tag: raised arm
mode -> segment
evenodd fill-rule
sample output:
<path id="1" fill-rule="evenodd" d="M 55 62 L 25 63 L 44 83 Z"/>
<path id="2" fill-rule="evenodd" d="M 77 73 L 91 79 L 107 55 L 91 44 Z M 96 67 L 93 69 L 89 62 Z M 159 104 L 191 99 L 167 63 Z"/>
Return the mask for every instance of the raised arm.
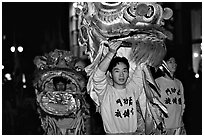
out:
<path id="1" fill-rule="evenodd" d="M 109 49 L 109 51 L 99 65 L 97 70 L 96 71 L 93 76 L 93 84 L 94 90 L 98 95 L 102 95 L 104 92 L 107 84 L 106 73 L 106 72 L 108 69 L 110 62 L 114 56 L 121 43 L 120 41 L 116 42 L 110 42 Z"/>
<path id="2" fill-rule="evenodd" d="M 109 66 L 110 62 L 119 48 L 122 42 L 123 41 L 118 41 L 116 42 L 110 42 L 109 45 L 109 51 L 106 55 L 102 61 L 99 65 L 99 68 L 102 72 L 106 72 Z"/>

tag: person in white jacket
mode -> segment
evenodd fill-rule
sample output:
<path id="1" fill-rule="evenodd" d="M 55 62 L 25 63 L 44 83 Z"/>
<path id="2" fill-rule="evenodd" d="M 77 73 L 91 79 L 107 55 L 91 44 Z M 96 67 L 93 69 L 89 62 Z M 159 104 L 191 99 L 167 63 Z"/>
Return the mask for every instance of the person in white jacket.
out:
<path id="1" fill-rule="evenodd" d="M 128 60 L 124 57 L 119 57 L 115 56 L 116 53 L 120 46 L 122 42 L 118 41 L 116 42 L 109 42 L 109 51 L 100 63 L 93 77 L 93 82 L 94 90 L 99 98 L 100 108 L 100 112 L 102 117 L 104 128 L 106 134 L 139 134 L 137 130 L 137 118 L 136 101 L 139 97 L 142 91 L 142 80 L 138 80 L 137 76 L 133 74 L 132 78 L 129 80 L 129 64 Z M 108 77 L 108 73 L 111 75 Z"/>
<path id="2" fill-rule="evenodd" d="M 177 134 L 186 134 L 186 133 L 182 119 L 185 107 L 184 100 L 184 89 L 181 81 L 174 76 L 175 72 L 177 68 L 177 64 L 175 58 L 170 56 L 167 56 L 165 59 L 166 63 L 164 63 L 166 67 L 163 67 L 164 72 L 164 76 L 159 77 L 155 80 L 157 84 L 160 89 L 161 93 L 160 101 L 167 107 L 168 113 L 168 117 L 164 119 L 166 128 L 164 134 L 172 135 Z"/>

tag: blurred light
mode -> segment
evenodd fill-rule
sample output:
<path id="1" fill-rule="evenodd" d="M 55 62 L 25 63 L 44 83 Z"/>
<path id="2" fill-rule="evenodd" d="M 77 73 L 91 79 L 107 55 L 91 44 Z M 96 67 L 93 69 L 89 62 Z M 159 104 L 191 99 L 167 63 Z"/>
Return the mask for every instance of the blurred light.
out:
<path id="1" fill-rule="evenodd" d="M 22 52 L 23 51 L 23 47 L 21 46 L 19 46 L 18 49 L 19 52 Z"/>
<path id="2" fill-rule="evenodd" d="M 194 53 L 193 54 L 194 57 L 198 57 L 200 55 L 196 52 Z"/>
<path id="3" fill-rule="evenodd" d="M 202 44 L 203 46 L 202 42 L 200 47 L 201 49 L 202 51 Z"/>
<path id="4" fill-rule="evenodd" d="M 2 69 L 4 69 L 4 65 L 2 65 Z"/>
<path id="5" fill-rule="evenodd" d="M 26 74 L 22 74 L 22 82 L 25 83 L 26 82 L 25 75 Z"/>
<path id="6" fill-rule="evenodd" d="M 23 85 L 23 88 L 26 88 L 26 85 Z"/>
<path id="7" fill-rule="evenodd" d="M 7 80 L 12 80 L 11 75 L 12 74 L 6 73 L 5 76 Z"/>
<path id="8" fill-rule="evenodd" d="M 10 48 L 11 52 L 15 52 L 15 46 L 13 46 Z"/>
<path id="9" fill-rule="evenodd" d="M 3 40 L 6 40 L 6 35 L 3 35 Z"/>
<path id="10" fill-rule="evenodd" d="M 195 78 L 199 78 L 199 74 L 197 72 L 195 75 Z"/>
<path id="11" fill-rule="evenodd" d="M 159 69 L 163 70 L 163 67 L 161 66 L 159 66 Z"/>

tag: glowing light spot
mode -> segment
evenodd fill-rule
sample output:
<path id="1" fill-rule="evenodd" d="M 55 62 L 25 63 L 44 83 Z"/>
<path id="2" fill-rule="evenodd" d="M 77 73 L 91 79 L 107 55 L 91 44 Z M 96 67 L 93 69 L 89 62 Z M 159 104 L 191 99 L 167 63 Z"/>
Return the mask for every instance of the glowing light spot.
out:
<path id="1" fill-rule="evenodd" d="M 15 46 L 13 46 L 10 48 L 11 52 L 15 52 Z"/>
<path id="2" fill-rule="evenodd" d="M 26 88 L 26 85 L 23 85 L 23 88 Z"/>
<path id="3" fill-rule="evenodd" d="M 195 52 L 196 53 L 193 53 L 194 58 L 195 57 L 198 57 L 199 55 L 199 54 Z"/>
<path id="4" fill-rule="evenodd" d="M 19 52 L 23 52 L 23 47 L 21 46 L 19 46 L 18 49 Z"/>
<path id="5" fill-rule="evenodd" d="M 10 73 L 6 73 L 5 76 L 7 80 L 12 80 L 11 75 Z"/>
<path id="6" fill-rule="evenodd" d="M 2 69 L 4 69 L 4 65 L 2 65 Z"/>
<path id="7" fill-rule="evenodd" d="M 25 83 L 26 82 L 25 75 L 26 74 L 22 74 L 22 82 Z"/>
<path id="8" fill-rule="evenodd" d="M 195 75 L 195 78 L 199 78 L 199 74 L 197 72 Z"/>
<path id="9" fill-rule="evenodd" d="M 163 70 L 163 67 L 161 66 L 159 66 L 159 69 Z"/>
<path id="10" fill-rule="evenodd" d="M 6 40 L 6 35 L 3 35 L 3 40 Z"/>

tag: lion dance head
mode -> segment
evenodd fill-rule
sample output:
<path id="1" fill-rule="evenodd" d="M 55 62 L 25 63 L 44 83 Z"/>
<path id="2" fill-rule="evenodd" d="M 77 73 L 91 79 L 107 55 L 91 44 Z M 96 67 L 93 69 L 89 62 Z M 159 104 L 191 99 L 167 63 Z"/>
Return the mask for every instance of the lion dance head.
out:
<path id="1" fill-rule="evenodd" d="M 66 134 L 85 134 L 84 120 L 88 113 L 87 105 L 84 97 L 86 90 L 86 82 L 85 77 L 81 73 L 76 71 L 74 67 L 74 56 L 70 52 L 62 50 L 57 50 L 57 49 L 52 52 L 43 56 L 36 56 L 34 60 L 34 64 L 36 65 L 36 70 L 34 84 L 37 103 L 41 121 L 41 125 L 45 132 L 45 134 L 51 134 L 55 135 Z"/>
<path id="2" fill-rule="evenodd" d="M 160 64 L 166 53 L 165 39 L 172 39 L 172 34 L 168 31 L 163 28 L 165 21 L 171 18 L 173 14 L 172 10 L 169 8 L 162 8 L 160 4 L 152 2 L 78 2 L 77 5 L 76 10 L 79 16 L 78 26 L 79 28 L 79 44 L 86 47 L 88 53 L 91 61 L 94 61 L 102 44 L 103 45 L 107 46 L 105 43 L 112 40 L 119 40 L 123 41 L 123 47 L 118 52 L 118 54 L 125 54 L 129 60 L 133 61 L 138 65 L 145 63 L 153 67 L 158 67 Z M 107 54 L 104 49 L 103 54 Z M 131 48 L 131 50 L 126 50 Z"/>

